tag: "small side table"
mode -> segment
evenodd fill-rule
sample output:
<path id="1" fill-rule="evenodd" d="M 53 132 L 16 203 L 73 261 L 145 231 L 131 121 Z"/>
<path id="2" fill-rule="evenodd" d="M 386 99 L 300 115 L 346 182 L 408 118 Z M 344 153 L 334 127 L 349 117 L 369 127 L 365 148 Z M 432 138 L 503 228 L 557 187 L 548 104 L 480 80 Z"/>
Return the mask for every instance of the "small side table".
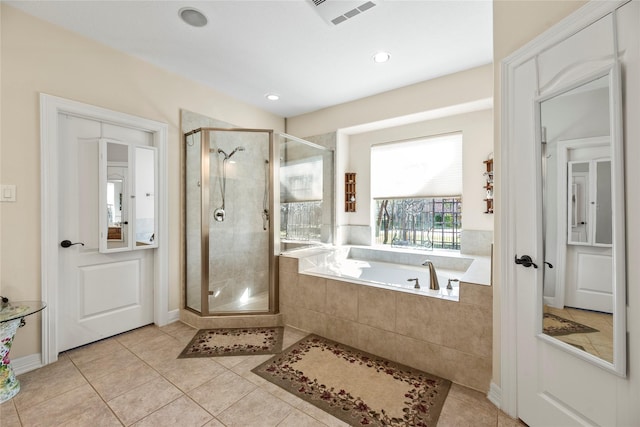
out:
<path id="1" fill-rule="evenodd" d="M 0 403 L 4 402 L 14 397 L 20 391 L 20 385 L 15 375 L 9 359 L 9 354 L 17 329 L 25 324 L 24 318 L 43 310 L 47 305 L 41 301 L 11 301 L 0 306 Z"/>

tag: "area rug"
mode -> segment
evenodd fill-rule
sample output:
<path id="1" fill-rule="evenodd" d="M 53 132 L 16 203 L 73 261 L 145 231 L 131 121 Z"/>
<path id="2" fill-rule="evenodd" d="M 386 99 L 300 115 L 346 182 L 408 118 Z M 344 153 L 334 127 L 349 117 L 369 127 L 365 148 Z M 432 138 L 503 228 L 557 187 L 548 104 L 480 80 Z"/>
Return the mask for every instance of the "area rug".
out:
<path id="1" fill-rule="evenodd" d="M 233 328 L 207 329 L 199 330 L 191 341 L 177 358 L 209 357 L 224 356 L 251 355 L 271 354 L 280 353 L 282 349 L 283 327 L 259 327 L 255 328 Z"/>
<path id="2" fill-rule="evenodd" d="M 409 426 L 430 427 L 436 425 L 451 384 L 448 380 L 399 364 L 315 335 L 310 335 L 252 370 L 256 374 L 351 425 L 382 426 Z"/>
<path id="3" fill-rule="evenodd" d="M 550 313 L 544 313 L 543 324 L 543 332 L 548 335 L 553 336 L 559 336 L 580 333 L 600 332 L 598 330 L 571 320 L 566 319 Z"/>

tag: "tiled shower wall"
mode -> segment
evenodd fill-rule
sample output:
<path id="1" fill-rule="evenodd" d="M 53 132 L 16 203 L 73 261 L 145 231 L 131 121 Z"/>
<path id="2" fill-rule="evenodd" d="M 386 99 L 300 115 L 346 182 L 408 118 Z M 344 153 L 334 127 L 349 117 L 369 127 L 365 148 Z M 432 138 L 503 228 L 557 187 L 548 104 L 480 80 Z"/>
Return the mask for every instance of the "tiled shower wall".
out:
<path id="1" fill-rule="evenodd" d="M 269 164 L 264 162 L 269 160 L 269 139 L 267 133 L 242 132 L 216 132 L 209 147 L 215 152 L 210 155 L 210 211 L 209 231 L 210 235 L 209 258 L 210 267 L 209 290 L 216 296 L 211 298 L 211 304 L 222 304 L 239 299 L 248 290 L 250 296 L 269 291 L 269 231 L 263 228 L 263 204 L 267 182 Z M 234 163 L 227 162 L 225 207 L 226 217 L 222 223 L 212 220 L 214 210 L 222 205 L 221 189 L 222 181 L 222 154 L 216 154 L 218 147 L 229 154 L 238 146 L 244 147 L 246 151 L 239 151 L 233 157 Z"/>
<path id="2" fill-rule="evenodd" d="M 298 274 L 298 259 L 279 256 L 280 312 L 284 315 L 284 324 L 308 331 L 418 369 L 449 379 L 456 383 L 487 393 L 491 379 L 492 359 L 492 287 L 465 283 L 460 283 L 460 302 L 455 302 L 306 275 Z"/>

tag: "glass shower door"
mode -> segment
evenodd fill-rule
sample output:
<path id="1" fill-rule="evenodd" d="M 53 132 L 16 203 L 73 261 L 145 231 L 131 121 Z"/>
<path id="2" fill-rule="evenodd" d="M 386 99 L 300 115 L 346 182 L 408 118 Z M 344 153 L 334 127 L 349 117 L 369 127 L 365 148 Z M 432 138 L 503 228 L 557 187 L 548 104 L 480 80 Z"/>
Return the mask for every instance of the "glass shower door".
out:
<path id="1" fill-rule="evenodd" d="M 270 279 L 270 262 L 273 257 L 269 216 L 271 203 L 270 188 L 270 132 L 210 130 L 208 143 L 209 151 L 209 278 L 208 304 L 210 313 L 264 312 L 269 311 Z"/>
<path id="2" fill-rule="evenodd" d="M 202 128 L 186 134 L 185 175 L 186 210 L 185 214 L 186 236 L 186 307 L 205 315 L 219 315 L 245 313 L 267 313 L 275 311 L 275 282 L 272 222 L 270 217 L 273 205 L 271 156 L 273 143 L 272 130 Z"/>

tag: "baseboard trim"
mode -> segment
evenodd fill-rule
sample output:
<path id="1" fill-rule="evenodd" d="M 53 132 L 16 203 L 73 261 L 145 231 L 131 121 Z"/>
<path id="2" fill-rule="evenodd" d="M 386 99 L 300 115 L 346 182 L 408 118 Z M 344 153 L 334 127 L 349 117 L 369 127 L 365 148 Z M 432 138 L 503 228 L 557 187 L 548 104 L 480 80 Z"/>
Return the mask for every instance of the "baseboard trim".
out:
<path id="1" fill-rule="evenodd" d="M 177 321 L 180 320 L 180 310 L 178 309 L 174 309 L 176 310 L 172 310 L 167 313 L 167 324 L 169 324 Z"/>
<path id="2" fill-rule="evenodd" d="M 16 375 L 20 375 L 42 367 L 44 366 L 42 362 L 42 357 L 41 353 L 37 353 L 13 359 L 11 359 L 11 365 Z"/>
<path id="3" fill-rule="evenodd" d="M 490 388 L 487 398 L 498 408 L 501 408 L 502 395 L 502 391 L 500 387 L 494 383 L 492 382 L 491 381 Z"/>

